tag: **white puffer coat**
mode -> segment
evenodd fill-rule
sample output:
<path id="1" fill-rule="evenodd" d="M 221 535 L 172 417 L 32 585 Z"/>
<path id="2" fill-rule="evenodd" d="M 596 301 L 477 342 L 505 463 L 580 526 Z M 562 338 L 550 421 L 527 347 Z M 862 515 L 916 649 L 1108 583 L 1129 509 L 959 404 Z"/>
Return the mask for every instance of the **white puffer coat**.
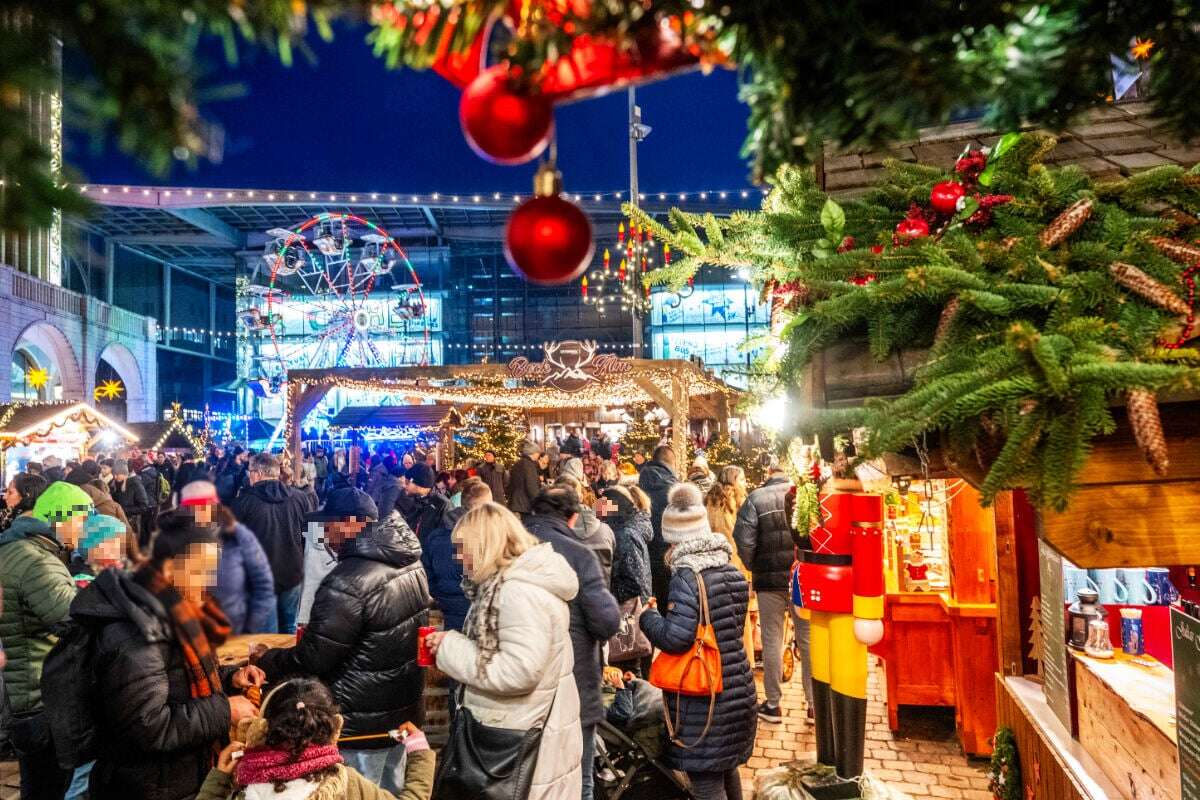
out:
<path id="1" fill-rule="evenodd" d="M 540 544 L 520 556 L 506 569 L 499 597 L 499 648 L 481 679 L 477 671 L 477 644 L 459 632 L 449 631 L 437 649 L 437 667 L 465 686 L 464 703 L 479 722 L 486 725 L 520 730 L 544 725 L 529 800 L 577 800 L 581 792 L 581 766 L 582 745 L 578 694 L 573 674 L 573 659 L 569 628 L 569 603 L 578 591 L 577 577 L 566 561 L 548 544 Z"/>

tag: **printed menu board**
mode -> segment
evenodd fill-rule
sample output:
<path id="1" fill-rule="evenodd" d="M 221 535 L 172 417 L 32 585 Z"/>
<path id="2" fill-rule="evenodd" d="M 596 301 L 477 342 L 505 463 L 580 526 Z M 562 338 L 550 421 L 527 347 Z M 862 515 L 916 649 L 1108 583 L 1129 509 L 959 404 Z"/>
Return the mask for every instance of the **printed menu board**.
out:
<path id="1" fill-rule="evenodd" d="M 1043 690 L 1049 706 L 1067 729 L 1071 729 L 1071 715 L 1068 684 L 1068 656 L 1066 650 L 1065 620 L 1063 590 L 1063 563 L 1061 555 L 1044 541 L 1039 541 L 1041 613 Z"/>
<path id="2" fill-rule="evenodd" d="M 1200 800 L 1200 621 L 1174 608 L 1171 612 L 1171 624 L 1175 685 L 1177 734 L 1181 780 L 1181 800 Z"/>

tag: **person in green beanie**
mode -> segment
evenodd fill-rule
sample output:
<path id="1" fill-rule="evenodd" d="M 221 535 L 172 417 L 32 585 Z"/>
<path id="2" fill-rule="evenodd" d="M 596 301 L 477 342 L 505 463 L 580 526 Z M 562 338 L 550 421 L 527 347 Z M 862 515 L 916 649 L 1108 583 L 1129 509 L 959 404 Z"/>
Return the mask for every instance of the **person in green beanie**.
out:
<path id="1" fill-rule="evenodd" d="M 57 481 L 45 489 L 31 510 L 17 517 L 0 538 L 0 583 L 4 588 L 6 602 L 0 615 L 0 638 L 5 642 L 7 658 L 5 678 L 13 716 L 11 741 L 19 756 L 21 798 L 61 797 L 69 784 L 72 772 L 58 768 L 39 690 L 43 662 L 57 640 L 51 630 L 66 619 L 76 589 L 65 562 L 79 541 L 86 518 L 94 510 L 89 497 L 76 486 Z"/>

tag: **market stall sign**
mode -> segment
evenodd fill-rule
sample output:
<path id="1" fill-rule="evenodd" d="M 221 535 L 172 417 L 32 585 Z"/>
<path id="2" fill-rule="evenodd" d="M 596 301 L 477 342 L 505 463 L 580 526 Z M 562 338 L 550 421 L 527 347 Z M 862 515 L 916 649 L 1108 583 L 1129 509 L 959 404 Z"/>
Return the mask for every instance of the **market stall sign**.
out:
<path id="1" fill-rule="evenodd" d="M 1039 544 L 1041 615 L 1041 626 L 1043 638 L 1043 653 L 1041 662 L 1043 674 L 1043 689 L 1048 705 L 1067 729 L 1071 730 L 1071 715 L 1068 685 L 1068 659 L 1066 649 L 1066 638 L 1063 587 L 1063 559 L 1054 548 L 1042 540 Z"/>
<path id="2" fill-rule="evenodd" d="M 513 378 L 533 381 L 566 392 L 577 391 L 593 383 L 602 383 L 607 377 L 629 373 L 633 369 L 631 360 L 621 358 L 613 354 L 597 353 L 598 344 L 594 341 L 565 340 L 560 342 L 543 343 L 544 361 L 533 362 L 523 357 L 515 358 L 508 363 L 508 375 Z"/>
<path id="3" fill-rule="evenodd" d="M 1200 800 L 1200 621 L 1173 608 L 1171 612 L 1171 622 L 1175 687 L 1177 736 L 1181 777 L 1181 800 Z"/>

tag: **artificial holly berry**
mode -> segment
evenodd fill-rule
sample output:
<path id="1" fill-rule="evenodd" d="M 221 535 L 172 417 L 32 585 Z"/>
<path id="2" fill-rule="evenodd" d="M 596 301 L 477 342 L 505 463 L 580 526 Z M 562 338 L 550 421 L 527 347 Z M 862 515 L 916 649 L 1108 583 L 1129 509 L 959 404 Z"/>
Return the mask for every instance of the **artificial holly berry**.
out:
<path id="1" fill-rule="evenodd" d="M 591 261 L 594 248 L 591 225 L 586 215 L 576 206 L 561 196 L 561 177 L 552 165 L 546 163 L 535 178 L 535 197 L 525 201 L 511 213 L 506 227 L 504 249 L 509 264 L 516 273 L 532 283 L 543 285 L 557 285 L 577 279 Z"/>
<path id="2" fill-rule="evenodd" d="M 908 217 L 898 223 L 895 229 L 895 234 L 899 244 L 915 239 L 928 237 L 930 230 L 928 223 L 924 219 Z"/>
<path id="3" fill-rule="evenodd" d="M 873 254 L 878 255 L 882 254 L 884 249 L 883 245 L 873 245 L 870 249 Z"/>
<path id="4" fill-rule="evenodd" d="M 948 215 L 956 213 L 965 199 L 966 191 L 962 183 L 955 181 L 944 181 L 936 184 L 931 188 L 930 203 L 935 210 L 942 214 Z"/>
<path id="5" fill-rule="evenodd" d="M 987 164 L 987 155 L 983 150 L 972 149 L 956 160 L 955 171 L 963 182 L 973 185 L 977 182 L 979 177 L 986 168 Z"/>
<path id="6" fill-rule="evenodd" d="M 543 93 L 520 89 L 506 64 L 498 64 L 479 74 L 465 89 L 460 99 L 459 116 L 464 135 L 471 147 L 482 157 L 495 163 L 509 165 L 526 163 L 541 154 L 550 141 L 554 125 L 552 103 Z"/>
<path id="7" fill-rule="evenodd" d="M 854 249 L 856 246 L 856 242 L 853 236 L 845 236 L 840 244 L 837 248 L 837 253 L 844 253 Z"/>

